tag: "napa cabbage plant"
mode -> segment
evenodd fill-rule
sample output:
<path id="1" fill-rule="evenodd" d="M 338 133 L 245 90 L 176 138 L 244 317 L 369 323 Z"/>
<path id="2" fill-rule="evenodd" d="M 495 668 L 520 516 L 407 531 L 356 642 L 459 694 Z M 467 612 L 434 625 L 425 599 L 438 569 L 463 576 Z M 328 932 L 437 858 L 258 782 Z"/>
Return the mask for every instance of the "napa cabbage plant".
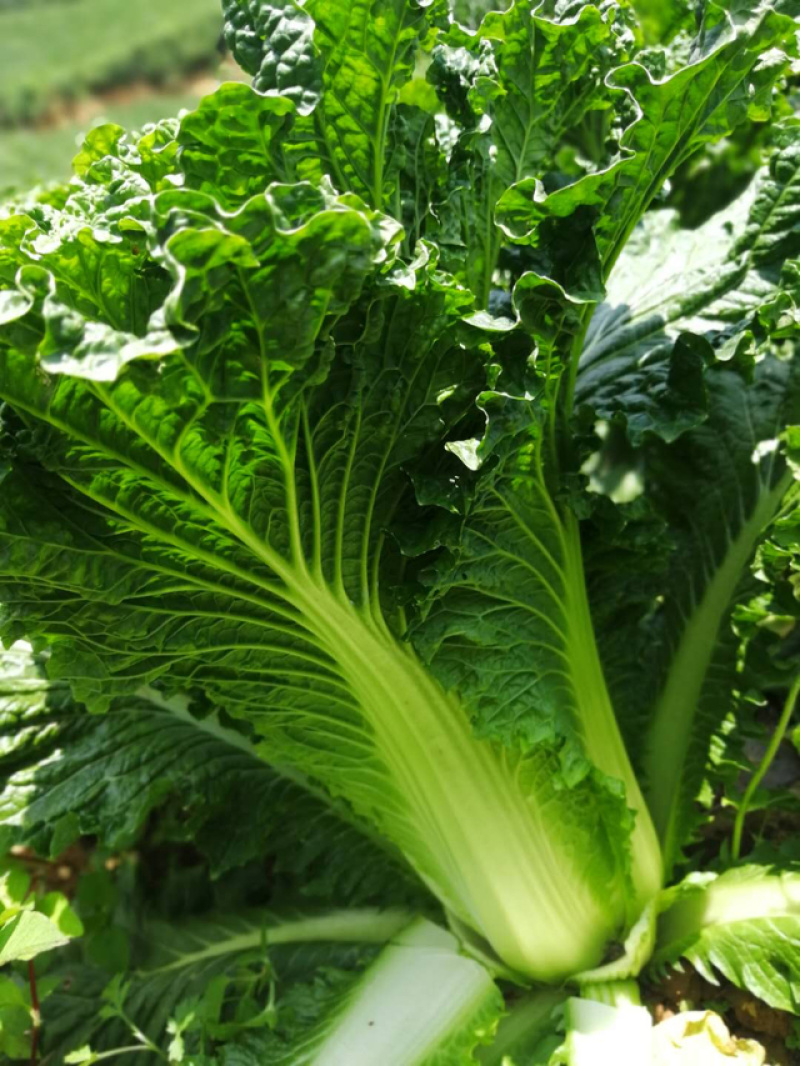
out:
<path id="1" fill-rule="evenodd" d="M 797 1008 L 797 874 L 791 865 L 736 865 L 672 884 L 702 815 L 711 756 L 754 691 L 785 688 L 797 667 L 790 623 L 761 625 L 796 560 L 797 294 L 800 247 L 800 135 L 789 97 L 800 10 L 791 0 L 670 6 L 663 18 L 635 5 L 521 0 L 463 26 L 444 3 L 224 0 L 227 44 L 254 84 L 226 83 L 182 117 L 130 135 L 108 124 L 87 136 L 69 186 L 16 198 L 0 216 L 0 632 L 5 643 L 0 802 L 7 841 L 54 855 L 86 833 L 113 849 L 131 849 L 164 804 L 181 805 L 169 831 L 200 849 L 214 878 L 268 857 L 278 907 L 157 924 L 127 914 L 115 933 L 132 935 L 133 975 L 103 992 L 91 951 L 68 981 L 85 1006 L 55 991 L 48 1039 L 53 1061 L 94 1062 L 130 1046 L 175 1062 L 398 1064 L 488 1061 L 596 1063 L 610 1039 L 649 1061 L 651 1032 L 632 978 L 684 958 L 788 1011 Z M 745 189 L 691 231 L 664 201 L 673 174 L 750 123 L 766 127 L 763 166 Z"/>

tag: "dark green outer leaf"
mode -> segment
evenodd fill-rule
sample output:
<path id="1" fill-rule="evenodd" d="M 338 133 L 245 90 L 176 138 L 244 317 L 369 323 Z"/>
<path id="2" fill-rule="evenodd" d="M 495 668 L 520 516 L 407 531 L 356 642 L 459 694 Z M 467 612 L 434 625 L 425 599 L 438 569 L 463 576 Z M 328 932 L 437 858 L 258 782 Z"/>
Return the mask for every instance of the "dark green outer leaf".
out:
<path id="1" fill-rule="evenodd" d="M 599 418 L 622 416 L 630 442 L 638 446 L 647 432 L 655 432 L 668 442 L 704 419 L 707 406 L 704 366 L 715 357 L 729 358 L 747 329 L 763 334 L 760 318 L 775 316 L 767 308 L 784 300 L 790 305 L 797 287 L 791 272 L 783 266 L 800 252 L 800 145 L 795 127 L 785 129 L 785 141 L 745 195 L 697 230 L 680 230 L 672 212 L 650 212 L 634 235 L 609 280 L 607 301 L 594 315 L 587 334 L 576 383 L 575 403 L 591 406 Z M 688 333 L 708 339 L 707 346 L 681 334 Z"/>
<path id="2" fill-rule="evenodd" d="M 226 0 L 226 34 L 235 56 L 254 77 L 254 85 L 259 91 L 294 102 L 298 113 L 284 151 L 289 174 L 315 181 L 327 174 L 338 189 L 355 191 L 378 209 L 395 193 L 396 175 L 389 159 L 395 106 L 400 88 L 412 77 L 416 48 L 440 14 L 436 5 L 417 4 L 414 0 L 382 0 L 378 7 L 364 2 L 309 2 L 303 7 L 289 3 L 265 4 L 251 0 Z M 270 170 L 266 181 L 281 176 Z"/>
<path id="3" fill-rule="evenodd" d="M 552 170 L 567 133 L 579 125 L 588 109 L 607 106 L 601 78 L 613 68 L 613 54 L 605 47 L 612 33 L 608 22 L 595 5 L 584 5 L 576 15 L 554 20 L 543 15 L 540 4 L 520 0 L 503 12 L 489 12 L 473 35 L 453 26 L 442 46 L 437 46 L 429 75 L 452 114 L 465 126 L 453 150 L 447 184 L 435 212 L 439 222 L 439 239 L 448 249 L 447 266 L 463 274 L 482 306 L 486 305 L 500 249 L 501 235 L 494 222 L 495 205 L 511 184 Z"/>
<path id="4" fill-rule="evenodd" d="M 688 64 L 662 80 L 655 80 L 643 65 L 632 63 L 615 71 L 608 83 L 628 92 L 639 114 L 621 137 L 621 158 L 606 168 L 546 196 L 533 177 L 518 183 L 505 193 L 498 204 L 497 219 L 508 239 L 531 245 L 543 262 L 538 270 L 577 298 L 598 300 L 598 283 L 607 277 L 634 228 L 666 180 L 684 158 L 702 144 L 718 139 L 748 117 L 767 117 L 773 84 L 787 61 L 780 49 L 785 42 L 792 47 L 795 20 L 766 6 L 752 4 L 735 18 L 710 8 Z M 570 245 L 572 256 L 559 257 L 562 246 Z M 576 257 L 584 265 L 577 275 L 573 267 Z"/>
<path id="5" fill-rule="evenodd" d="M 622 601 L 616 616 L 620 640 L 628 642 L 627 666 L 616 664 L 621 673 L 608 675 L 621 715 L 627 716 L 630 741 L 644 753 L 643 769 L 646 793 L 670 863 L 691 833 L 695 818 L 693 801 L 701 786 L 711 738 L 731 709 L 735 683 L 738 641 L 730 626 L 732 608 L 750 583 L 749 566 L 759 540 L 764 536 L 793 480 L 778 446 L 770 444 L 783 429 L 800 419 L 800 396 L 796 364 L 769 358 L 758 364 L 752 385 L 738 371 L 715 366 L 706 376 L 709 399 L 708 420 L 669 445 L 652 440 L 644 450 L 649 492 L 676 545 L 665 571 L 650 584 L 653 600 L 637 618 Z M 608 627 L 612 623 L 613 588 L 606 587 L 611 602 L 600 607 Z M 635 722 L 642 722 L 642 708 L 647 708 L 647 728 L 637 744 Z"/>
<path id="6" fill-rule="evenodd" d="M 299 892 L 341 901 L 400 900 L 406 890 L 417 892 L 407 874 L 388 852 L 367 840 L 347 820 L 346 807 L 337 812 L 292 778 L 279 775 L 258 758 L 254 744 L 242 733 L 220 725 L 215 716 L 195 718 L 178 699 L 167 704 L 155 694 L 119 701 L 104 717 L 91 716 L 74 703 L 65 684 L 47 682 L 42 664 L 21 646 L 0 655 L 0 818 L 14 840 L 55 856 L 78 834 L 96 835 L 104 846 L 120 850 L 134 845 L 150 813 L 171 804 L 180 806 L 184 833 L 208 856 L 212 877 L 253 860 L 272 859 L 275 876 Z"/>

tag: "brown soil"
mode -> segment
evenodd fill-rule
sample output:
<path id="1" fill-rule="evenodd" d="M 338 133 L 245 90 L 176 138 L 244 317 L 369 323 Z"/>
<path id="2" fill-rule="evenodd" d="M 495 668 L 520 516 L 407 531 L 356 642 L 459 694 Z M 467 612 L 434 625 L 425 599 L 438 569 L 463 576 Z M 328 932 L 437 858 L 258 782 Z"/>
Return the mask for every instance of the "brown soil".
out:
<path id="1" fill-rule="evenodd" d="M 34 891 L 58 891 L 70 898 L 74 896 L 80 875 L 89 868 L 91 861 L 91 848 L 79 842 L 69 848 L 52 861 L 39 857 L 29 848 L 22 846 L 11 847 L 11 856 L 23 866 L 32 879 L 32 887 Z"/>

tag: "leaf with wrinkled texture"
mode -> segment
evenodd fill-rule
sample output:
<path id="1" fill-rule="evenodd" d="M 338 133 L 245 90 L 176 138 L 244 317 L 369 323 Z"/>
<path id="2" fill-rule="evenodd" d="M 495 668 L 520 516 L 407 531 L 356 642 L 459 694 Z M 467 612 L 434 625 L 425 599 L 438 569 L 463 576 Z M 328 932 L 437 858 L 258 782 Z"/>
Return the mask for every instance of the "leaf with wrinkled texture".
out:
<path id="1" fill-rule="evenodd" d="M 628 93 L 638 114 L 620 138 L 620 156 L 611 165 L 547 195 L 536 178 L 528 178 L 512 186 L 498 202 L 497 219 L 507 237 L 535 249 L 536 273 L 560 285 L 574 300 L 600 301 L 605 280 L 642 215 L 665 180 L 693 150 L 724 135 L 748 117 L 767 117 L 774 82 L 787 62 L 780 45 L 791 46 L 795 23 L 790 14 L 777 14 L 769 5 L 753 4 L 735 15 L 709 8 L 688 63 L 659 81 L 642 64 L 632 63 L 615 70 L 608 84 Z M 551 309 L 552 296 L 524 291 L 518 297 L 519 308 L 535 322 L 561 312 Z"/>
<path id="2" fill-rule="evenodd" d="M 53 310 L 47 284 L 22 322 L 32 331 L 29 343 L 5 349 L 0 370 L 0 393 L 26 427 L 3 485 L 4 635 L 39 634 L 51 645 L 50 674 L 71 684 L 77 698 L 99 711 L 150 682 L 171 693 L 197 689 L 228 714 L 249 721 L 261 754 L 348 804 L 359 822 L 393 841 L 424 880 L 468 928 L 499 922 L 493 937 L 518 968 L 543 965 L 550 954 L 564 954 L 563 934 L 552 924 L 550 948 L 534 929 L 523 945 L 493 896 L 518 880 L 521 900 L 535 892 L 536 836 L 548 830 L 529 815 L 537 802 L 577 809 L 586 801 L 552 781 L 547 753 L 507 753 L 473 741 L 468 716 L 394 636 L 390 588 L 381 587 L 379 566 L 400 564 L 385 531 L 413 498 L 405 466 L 417 462 L 466 416 L 480 381 L 483 335 L 461 322 L 473 304 L 468 293 L 438 269 L 429 248 L 410 263 L 392 263 L 398 227 L 351 196 L 304 184 L 274 185 L 230 214 L 197 189 L 158 192 L 148 218 L 138 197 L 131 204 L 157 253 L 147 266 L 161 283 L 170 275 L 174 286 L 147 328 L 170 338 L 174 355 L 156 349 L 129 359 L 128 335 L 104 323 L 104 348 L 87 347 L 88 318 L 57 334 L 63 350 L 53 353 Z M 475 826 L 484 818 L 533 839 L 522 848 L 503 836 L 481 833 L 483 857 L 465 839 L 461 858 L 439 841 L 451 819 L 445 790 L 457 791 Z M 575 959 L 594 964 L 611 929 L 625 920 L 624 889 L 614 914 L 575 933 Z M 608 851 L 587 871 L 566 841 L 560 855 L 583 881 L 590 914 L 605 910 L 592 874 L 608 867 Z M 410 768 L 428 759 L 434 746 L 438 765 L 421 794 L 408 780 Z M 112 226 L 122 256 L 141 238 L 120 213 Z M 604 819 L 615 855 L 625 847 L 614 797 Z M 48 377 L 29 373 L 44 347 Z M 484 775 L 492 784 L 477 792 L 473 783 Z"/>
<path id="3" fill-rule="evenodd" d="M 86 137 L 71 187 L 17 199 L 0 213 L 0 634 L 34 641 L 51 678 L 29 704 L 4 707 L 3 793 L 10 837 L 55 851 L 86 830 L 123 847 L 178 839 L 205 848 L 230 910 L 210 922 L 249 958 L 186 925 L 156 935 L 178 961 L 132 993 L 143 1023 L 170 1040 L 174 1058 L 298 1061 L 416 1059 L 462 1064 L 494 1030 L 500 1000 L 481 963 L 517 983 L 556 982 L 615 966 L 616 942 L 629 939 L 691 832 L 710 739 L 728 712 L 742 650 L 729 622 L 737 601 L 752 602 L 752 556 L 790 515 L 797 413 L 794 123 L 771 129 L 771 167 L 749 197 L 691 238 L 651 211 L 677 167 L 743 123 L 764 120 L 796 47 L 796 0 L 701 5 L 695 38 L 677 4 L 653 27 L 629 5 L 548 0 L 487 14 L 473 33 L 451 23 L 444 3 L 226 0 L 229 41 L 256 85 L 223 85 L 192 113 L 132 136 L 109 124 Z M 235 915 L 237 897 L 270 900 L 298 887 L 327 899 L 404 897 L 409 882 L 372 847 L 377 837 L 418 875 L 473 960 L 441 940 L 422 971 L 399 964 L 414 1018 L 369 996 L 410 952 L 399 942 L 355 980 L 370 951 L 263 950 L 261 929 Z M 198 857 L 148 891 L 124 862 L 118 876 L 130 899 L 87 904 L 94 926 L 139 927 L 142 906 L 188 912 L 206 869 Z M 90 1040 L 95 1017 L 63 987 L 49 1033 Z M 476 980 L 464 1027 L 446 981 L 426 985 L 438 966 Z M 122 1021 L 122 974 L 105 994 L 101 1021 Z M 631 310 L 601 311 L 584 346 L 594 306 L 616 286 Z M 691 293 L 680 291 L 670 258 L 692 256 Z M 92 997 L 100 979 L 91 966 L 68 974 Z M 661 303 L 647 308 L 641 272 L 652 275 Z M 632 266 L 620 256 L 644 215 Z M 640 788 L 622 733 L 643 773 Z M 326 987 L 325 958 L 340 972 Z M 233 831 L 230 812 L 248 807 Z"/>
<path id="4" fill-rule="evenodd" d="M 613 54 L 606 46 L 613 29 L 595 5 L 581 5 L 580 12 L 552 19 L 543 15 L 540 4 L 522 1 L 501 12 L 489 12 L 473 34 L 454 26 L 435 51 L 430 76 L 453 113 L 467 118 L 467 124 L 453 149 L 447 187 L 439 194 L 445 201 L 437 211 L 442 217 L 442 237 L 453 249 L 446 262 L 453 269 L 460 269 L 482 305 L 487 302 L 500 251 L 501 235 L 494 222 L 495 205 L 510 185 L 552 168 L 567 133 L 576 127 L 590 108 L 607 106 L 601 87 L 603 75 L 612 68 Z"/>
<path id="5" fill-rule="evenodd" d="M 135 845 L 151 812 L 178 804 L 181 810 L 180 831 L 207 855 L 213 876 L 272 854 L 275 875 L 300 893 L 351 902 L 425 899 L 398 861 L 348 824 L 346 807 L 336 812 L 299 780 L 277 774 L 262 760 L 246 735 L 220 723 L 216 715 L 194 716 L 181 700 L 165 701 L 153 692 L 123 699 L 101 717 L 90 715 L 73 701 L 66 684 L 47 681 L 43 665 L 22 645 L 0 655 L 0 819 L 15 841 L 55 857 L 78 834 L 95 835 L 110 849 L 124 849 Z M 232 810 L 240 812 L 233 824 L 229 817 Z"/>
<path id="6" fill-rule="evenodd" d="M 256 0 L 225 0 L 226 35 L 235 57 L 254 77 L 254 87 L 268 97 L 283 98 L 294 103 L 298 115 L 284 151 L 294 176 L 314 180 L 326 173 L 341 191 L 354 190 L 380 209 L 392 195 L 396 179 L 388 163 L 398 90 L 412 77 L 415 51 L 441 13 L 433 7 L 404 0 L 384 0 L 377 6 L 360 2 L 346 3 L 341 0 L 312 0 L 303 6 L 288 3 L 266 4 Z"/>
<path id="7" fill-rule="evenodd" d="M 655 432 L 668 441 L 705 419 L 706 406 L 704 367 L 720 349 L 723 360 L 733 348 L 732 339 L 750 329 L 758 330 L 760 309 L 784 298 L 790 307 L 797 289 L 790 262 L 800 251 L 800 148 L 796 131 L 789 127 L 783 144 L 746 194 L 697 230 L 680 229 L 672 212 L 652 212 L 632 238 L 610 279 L 606 301 L 593 317 L 582 352 L 575 393 L 576 404 L 589 404 L 600 419 L 622 414 L 631 443 L 639 445 L 645 432 Z M 710 348 L 681 337 L 685 334 L 708 338 Z"/>

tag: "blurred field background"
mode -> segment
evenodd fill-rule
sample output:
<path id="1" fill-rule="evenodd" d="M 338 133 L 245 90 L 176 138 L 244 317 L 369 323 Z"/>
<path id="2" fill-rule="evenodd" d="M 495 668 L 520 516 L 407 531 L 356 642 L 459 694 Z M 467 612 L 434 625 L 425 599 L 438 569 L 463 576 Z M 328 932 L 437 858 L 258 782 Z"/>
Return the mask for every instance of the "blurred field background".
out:
<path id="1" fill-rule="evenodd" d="M 115 122 L 127 128 L 135 128 L 193 106 L 223 78 L 237 77 L 236 68 L 225 60 L 221 44 L 222 18 L 220 0 L 0 0 L 0 192 L 69 177 L 71 161 L 88 129 L 103 122 Z"/>
<path id="2" fill-rule="evenodd" d="M 222 80 L 247 78 L 224 52 L 221 40 L 222 20 L 220 0 L 0 0 L 0 196 L 38 184 L 67 179 L 84 135 L 94 126 L 111 121 L 131 130 L 192 107 Z M 679 210 L 684 224 L 695 226 L 742 191 L 761 162 L 767 125 L 751 122 L 742 125 L 733 136 L 688 159 L 673 178 L 665 201 Z M 510 0 L 453 0 L 457 18 L 475 26 L 489 8 L 505 8 Z M 655 37 L 667 30 L 660 24 L 671 8 L 662 0 L 636 0 Z M 797 110 L 797 77 L 790 84 L 793 91 L 779 102 L 789 116 Z"/>

